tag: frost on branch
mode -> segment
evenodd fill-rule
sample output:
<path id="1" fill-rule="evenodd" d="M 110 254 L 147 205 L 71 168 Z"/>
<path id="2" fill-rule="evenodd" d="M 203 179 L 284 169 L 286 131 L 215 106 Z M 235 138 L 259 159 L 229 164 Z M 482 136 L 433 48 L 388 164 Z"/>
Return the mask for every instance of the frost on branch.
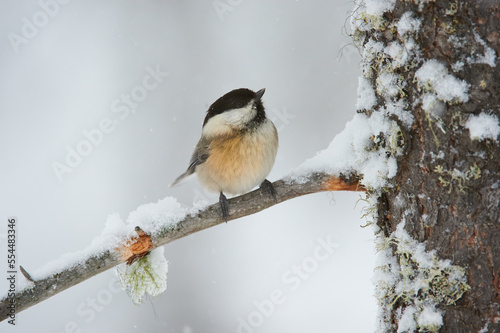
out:
<path id="1" fill-rule="evenodd" d="M 146 294 L 153 297 L 159 295 L 165 291 L 167 287 L 167 281 L 168 263 L 164 256 L 164 247 L 159 247 L 151 252 L 147 255 L 142 257 L 130 265 L 126 265 L 125 267 L 118 266 L 115 271 L 121 283 L 122 287 L 130 296 L 134 304 L 138 305 L 141 304 L 143 299 Z"/>
<path id="2" fill-rule="evenodd" d="M 141 304 L 145 295 L 156 296 L 164 292 L 167 286 L 167 279 L 168 263 L 163 254 L 165 248 L 159 247 L 151 251 L 154 246 L 152 238 L 166 231 L 175 229 L 177 222 L 187 215 L 188 210 L 181 207 L 179 203 L 174 198 L 168 197 L 155 203 L 144 204 L 128 215 L 128 224 L 138 224 L 148 231 L 143 231 L 140 226 L 134 227 L 138 237 L 132 237 L 129 241 L 117 248 L 117 250 L 121 255 L 121 261 L 128 263 L 123 267 L 116 267 L 116 273 L 121 283 L 122 287 L 130 296 L 134 304 Z"/>
<path id="3" fill-rule="evenodd" d="M 320 152 L 314 157 L 306 161 L 288 176 L 295 181 L 305 181 L 312 172 L 323 172 L 330 175 L 347 175 L 356 174 L 362 176 L 360 183 L 366 188 L 372 191 L 377 191 L 387 186 L 387 179 L 394 177 L 397 171 L 396 158 L 402 153 L 401 146 L 401 138 L 398 123 L 378 113 L 371 116 L 363 114 L 356 114 L 341 133 L 337 135 L 326 149 Z"/>

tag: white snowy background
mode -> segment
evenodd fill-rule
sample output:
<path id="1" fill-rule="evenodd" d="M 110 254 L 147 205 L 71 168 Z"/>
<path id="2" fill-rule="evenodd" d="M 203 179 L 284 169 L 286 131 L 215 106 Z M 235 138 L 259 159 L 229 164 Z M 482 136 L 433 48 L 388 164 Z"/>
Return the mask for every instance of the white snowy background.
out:
<path id="1" fill-rule="evenodd" d="M 276 163 L 268 179 L 275 181 L 325 147 L 355 113 L 359 55 L 342 29 L 353 4 L 345 1 L 228 1 L 231 10 L 220 16 L 212 1 L 71 1 L 64 5 L 51 0 L 0 2 L 0 163 L 0 267 L 7 271 L 7 217 L 18 217 L 18 262 L 29 271 L 35 271 L 51 260 L 86 247 L 100 233 L 109 214 L 117 212 L 123 219 L 140 205 L 174 195 L 186 207 L 201 199 L 216 203 L 217 196 L 203 192 L 195 178 L 171 190 L 167 185 L 187 168 L 192 149 L 198 140 L 205 110 L 215 99 L 235 88 L 265 89 L 264 104 L 279 130 L 280 146 Z M 358 332 L 374 332 L 376 307 L 373 291 L 374 254 L 372 228 L 361 229 L 361 203 L 355 206 L 359 193 L 321 193 L 292 200 L 260 213 L 192 235 L 165 246 L 165 255 L 169 262 L 168 287 L 164 294 L 137 307 L 118 286 L 112 269 L 18 314 L 15 327 L 2 321 L 0 331 L 45 332 Z M 97 130 L 104 118 L 114 121 L 113 127 L 70 172 L 58 177 L 53 168 L 54 162 L 66 164 L 68 149 L 84 149 L 85 131 Z M 158 69 L 169 74 L 138 102 L 133 112 L 126 113 L 122 96 L 138 91 L 149 71 Z M 333 241 L 337 246 L 322 262 L 315 259 L 320 239 Z M 270 307 L 269 303 L 275 294 L 281 294 L 280 302 Z M 13 34 L 26 40 L 13 48 Z M 0 277 L 0 292 L 4 294 L 7 279 Z M 35 23 L 40 26 L 34 31 L 24 26 Z"/>

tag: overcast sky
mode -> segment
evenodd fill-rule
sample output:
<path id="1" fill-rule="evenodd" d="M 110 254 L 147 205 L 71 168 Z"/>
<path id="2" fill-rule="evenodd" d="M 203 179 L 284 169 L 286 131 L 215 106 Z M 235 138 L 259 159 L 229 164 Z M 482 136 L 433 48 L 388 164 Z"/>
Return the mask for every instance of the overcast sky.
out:
<path id="1" fill-rule="evenodd" d="M 18 217 L 17 238 L 18 262 L 31 272 L 63 254 L 84 249 L 102 229 L 108 215 L 117 212 L 123 219 L 140 205 L 173 195 L 186 207 L 201 199 L 216 203 L 218 195 L 204 192 L 194 177 L 173 190 L 167 187 L 187 166 L 209 104 L 233 88 L 267 89 L 263 99 L 268 115 L 279 129 L 280 145 L 276 162 L 268 180 L 277 180 L 328 145 L 355 112 L 359 56 L 343 29 L 353 4 L 346 1 L 185 1 L 105 0 L 41 1 L 1 1 L 0 6 L 0 145 L 2 166 L 0 176 L 0 266 L 6 271 L 7 252 L 6 237 L 8 216 Z M 348 193 L 321 193 L 289 201 L 257 214 L 212 228 L 167 245 L 164 253 L 169 262 L 168 287 L 164 294 L 137 307 L 117 286 L 112 269 L 17 315 L 16 328 L 3 322 L 0 329 L 27 332 L 182 332 L 373 332 L 376 308 L 371 281 L 374 265 L 372 228 L 362 229 L 360 194 Z M 325 241 L 337 244 L 321 262 L 314 255 Z M 5 290 L 5 279 L 0 279 L 1 290 Z M 300 275 L 294 267 L 309 271 Z"/>

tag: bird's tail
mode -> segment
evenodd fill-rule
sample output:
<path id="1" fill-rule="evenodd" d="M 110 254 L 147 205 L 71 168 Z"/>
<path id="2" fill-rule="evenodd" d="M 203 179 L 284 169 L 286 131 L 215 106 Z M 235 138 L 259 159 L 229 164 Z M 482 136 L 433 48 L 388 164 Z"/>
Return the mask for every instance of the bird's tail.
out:
<path id="1" fill-rule="evenodd" d="M 169 186 L 170 188 L 175 186 L 185 179 L 186 178 L 194 173 L 194 171 L 189 169 L 188 170 L 175 179 Z"/>

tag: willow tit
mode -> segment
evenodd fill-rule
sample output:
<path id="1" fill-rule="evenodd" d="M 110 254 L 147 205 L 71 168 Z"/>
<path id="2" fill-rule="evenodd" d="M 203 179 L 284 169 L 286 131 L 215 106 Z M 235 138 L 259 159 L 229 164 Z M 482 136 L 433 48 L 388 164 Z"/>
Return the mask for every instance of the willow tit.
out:
<path id="1" fill-rule="evenodd" d="M 259 184 L 261 188 L 267 191 L 276 201 L 276 193 L 272 183 L 266 179 L 274 164 L 278 146 L 278 134 L 273 122 L 267 118 L 261 99 L 266 89 L 255 92 L 248 89 L 241 88 L 229 92 L 214 102 L 209 108 L 203 123 L 201 138 L 196 146 L 189 165 L 186 172 L 179 176 L 171 185 L 172 187 L 188 176 L 196 172 L 200 183 L 209 191 L 220 192 L 219 201 L 223 218 L 227 223 L 228 211 L 228 202 L 224 193 L 235 195 L 246 193 Z"/>

